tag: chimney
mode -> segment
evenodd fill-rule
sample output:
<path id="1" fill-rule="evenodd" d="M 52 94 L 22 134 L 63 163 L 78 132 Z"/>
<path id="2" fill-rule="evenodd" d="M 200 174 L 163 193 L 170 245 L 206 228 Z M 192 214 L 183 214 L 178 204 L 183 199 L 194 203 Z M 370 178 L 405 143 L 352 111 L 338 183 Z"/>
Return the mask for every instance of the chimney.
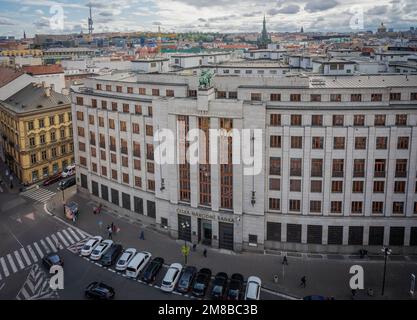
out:
<path id="1" fill-rule="evenodd" d="M 47 88 L 46 83 L 45 81 L 42 81 L 42 86 L 43 88 Z"/>
<path id="2" fill-rule="evenodd" d="M 50 87 L 46 87 L 45 90 L 45 95 L 46 97 L 50 97 L 51 95 L 51 88 Z"/>

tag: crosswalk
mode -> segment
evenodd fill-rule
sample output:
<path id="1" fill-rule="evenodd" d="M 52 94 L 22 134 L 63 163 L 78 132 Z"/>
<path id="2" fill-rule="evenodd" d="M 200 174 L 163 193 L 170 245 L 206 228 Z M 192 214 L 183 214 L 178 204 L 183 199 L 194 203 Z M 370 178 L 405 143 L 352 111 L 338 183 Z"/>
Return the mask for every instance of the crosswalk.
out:
<path id="1" fill-rule="evenodd" d="M 41 261 L 43 257 L 52 252 L 57 252 L 62 249 L 71 247 L 71 248 L 79 246 L 81 242 L 84 243 L 89 239 L 88 235 L 78 229 L 68 227 L 68 228 L 60 230 L 41 239 L 14 251 L 6 254 L 0 258 L 0 280 L 5 279 L 12 275 L 37 263 Z"/>
<path id="2" fill-rule="evenodd" d="M 41 187 L 37 187 L 27 191 L 21 192 L 20 195 L 27 197 L 39 202 L 44 203 L 45 203 L 50 199 L 57 193 Z"/>

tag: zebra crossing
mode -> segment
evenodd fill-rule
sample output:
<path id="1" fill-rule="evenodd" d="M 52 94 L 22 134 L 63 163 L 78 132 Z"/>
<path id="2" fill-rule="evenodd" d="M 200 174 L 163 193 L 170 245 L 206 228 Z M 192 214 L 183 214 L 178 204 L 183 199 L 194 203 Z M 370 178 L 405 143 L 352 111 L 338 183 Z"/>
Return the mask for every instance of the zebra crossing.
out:
<path id="1" fill-rule="evenodd" d="M 57 193 L 41 187 L 36 187 L 34 188 L 20 193 L 22 196 L 30 198 L 38 202 L 45 203 L 50 199 Z"/>
<path id="2" fill-rule="evenodd" d="M 88 240 L 89 236 L 78 229 L 68 227 L 68 228 L 60 230 L 41 239 L 14 251 L 6 254 L 0 258 L 0 280 L 8 278 L 8 277 L 41 261 L 44 256 L 53 252 L 57 252 L 62 249 L 75 246 L 79 246 L 80 243 L 84 243 Z"/>
<path id="3" fill-rule="evenodd" d="M 27 278 L 25 282 L 15 298 L 18 300 L 28 300 L 51 299 L 58 298 L 58 292 L 51 289 L 49 283 L 49 279 L 46 273 L 36 264 L 32 266 Z"/>

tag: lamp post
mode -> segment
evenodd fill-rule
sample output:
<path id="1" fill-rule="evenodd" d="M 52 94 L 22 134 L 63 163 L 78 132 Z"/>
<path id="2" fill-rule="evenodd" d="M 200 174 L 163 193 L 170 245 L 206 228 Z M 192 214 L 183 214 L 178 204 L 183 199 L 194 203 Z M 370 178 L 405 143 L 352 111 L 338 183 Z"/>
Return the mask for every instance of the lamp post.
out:
<path id="1" fill-rule="evenodd" d="M 392 251 L 387 247 L 385 247 L 380 250 L 384 253 L 384 264 L 383 279 L 381 295 L 383 296 L 384 295 L 385 287 L 386 268 L 387 263 L 387 259 L 388 255 L 390 255 Z"/>
<path id="2" fill-rule="evenodd" d="M 184 246 L 182 252 L 184 256 L 185 265 L 187 265 L 187 258 L 189 253 L 189 249 L 186 242 L 185 235 L 184 238 Z M 182 222 L 181 225 L 180 225 L 183 232 L 183 234 L 186 229 L 190 228 L 190 224 L 186 221 L 187 222 Z"/>

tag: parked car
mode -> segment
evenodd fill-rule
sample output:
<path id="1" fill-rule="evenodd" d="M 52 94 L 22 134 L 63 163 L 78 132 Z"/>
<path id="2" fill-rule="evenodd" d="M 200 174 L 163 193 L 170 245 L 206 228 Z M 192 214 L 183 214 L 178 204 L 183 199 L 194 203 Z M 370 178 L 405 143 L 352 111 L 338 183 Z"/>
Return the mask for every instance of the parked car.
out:
<path id="1" fill-rule="evenodd" d="M 104 266 L 110 266 L 117 262 L 118 259 L 123 250 L 123 249 L 122 245 L 118 244 L 112 244 L 110 248 L 103 254 L 100 260 L 100 263 Z"/>
<path id="2" fill-rule="evenodd" d="M 211 276 L 212 273 L 210 269 L 206 268 L 202 268 L 198 273 L 195 279 L 192 290 L 192 294 L 195 296 L 199 297 L 203 297 L 205 294 L 208 286 L 210 282 Z"/>
<path id="3" fill-rule="evenodd" d="M 174 289 L 178 280 L 180 277 L 182 269 L 182 265 L 178 263 L 174 263 L 172 264 L 171 264 L 165 275 L 161 285 L 161 290 L 165 292 L 172 292 Z"/>
<path id="4" fill-rule="evenodd" d="M 84 256 L 89 256 L 92 252 L 100 243 L 103 239 L 101 236 L 95 236 L 87 241 L 84 245 L 81 250 L 81 255 Z"/>
<path id="5" fill-rule="evenodd" d="M 259 300 L 260 296 L 261 283 L 261 279 L 258 277 L 254 276 L 250 276 L 248 279 L 246 289 L 245 296 L 245 300 Z"/>
<path id="6" fill-rule="evenodd" d="M 126 276 L 132 278 L 136 278 L 139 274 L 144 268 L 151 258 L 151 253 L 143 251 L 136 254 L 134 258 L 131 260 L 126 269 Z"/>
<path id="7" fill-rule="evenodd" d="M 55 253 L 53 253 L 43 257 L 42 261 L 44 266 L 49 270 L 53 265 L 57 265 L 62 266 L 64 265 L 63 259 L 57 254 Z"/>
<path id="8" fill-rule="evenodd" d="M 227 300 L 239 300 L 242 298 L 243 294 L 244 279 L 243 275 L 236 273 L 231 276 L 229 286 L 227 293 Z"/>
<path id="9" fill-rule="evenodd" d="M 43 183 L 43 186 L 48 186 L 57 182 L 61 180 L 62 178 L 62 177 L 61 173 L 56 173 L 58 174 L 55 174 L 46 179 Z"/>
<path id="10" fill-rule="evenodd" d="M 65 178 L 71 176 L 75 174 L 75 165 L 70 165 L 66 167 L 61 174 L 62 178 Z"/>
<path id="11" fill-rule="evenodd" d="M 144 270 L 143 274 L 141 278 L 144 282 L 151 283 L 149 282 L 155 281 L 156 276 L 160 270 L 164 263 L 164 259 L 160 257 L 156 257 L 148 264 Z"/>
<path id="12" fill-rule="evenodd" d="M 59 188 L 60 190 L 64 190 L 72 186 L 76 185 L 76 179 L 77 178 L 73 177 L 66 180 L 62 181 L 59 182 Z"/>
<path id="13" fill-rule="evenodd" d="M 90 256 L 91 259 L 94 260 L 100 260 L 101 258 L 108 249 L 113 245 L 113 241 L 111 240 L 104 240 L 93 250 Z"/>
<path id="14" fill-rule="evenodd" d="M 109 299 L 113 299 L 115 295 L 115 292 L 113 288 L 103 283 L 99 282 L 94 282 L 90 284 L 89 284 L 85 290 L 85 294 L 87 298 L 98 299 L 103 299 L 107 300 Z"/>
<path id="15" fill-rule="evenodd" d="M 197 268 L 192 266 L 188 266 L 183 269 L 183 270 L 182 274 L 178 282 L 176 290 L 183 293 L 188 293 L 191 288 L 193 282 L 197 273 Z"/>
<path id="16" fill-rule="evenodd" d="M 215 300 L 222 300 L 224 297 L 226 290 L 228 278 L 227 274 L 223 272 L 218 272 L 220 273 L 217 273 L 213 282 L 213 287 L 211 293 L 211 298 Z"/>
<path id="17" fill-rule="evenodd" d="M 129 263 L 133 258 L 135 255 L 137 251 L 137 250 L 133 248 L 129 248 L 125 250 L 124 250 L 122 254 L 118 260 L 116 264 L 116 270 L 122 271 L 126 270 L 127 267 Z"/>

